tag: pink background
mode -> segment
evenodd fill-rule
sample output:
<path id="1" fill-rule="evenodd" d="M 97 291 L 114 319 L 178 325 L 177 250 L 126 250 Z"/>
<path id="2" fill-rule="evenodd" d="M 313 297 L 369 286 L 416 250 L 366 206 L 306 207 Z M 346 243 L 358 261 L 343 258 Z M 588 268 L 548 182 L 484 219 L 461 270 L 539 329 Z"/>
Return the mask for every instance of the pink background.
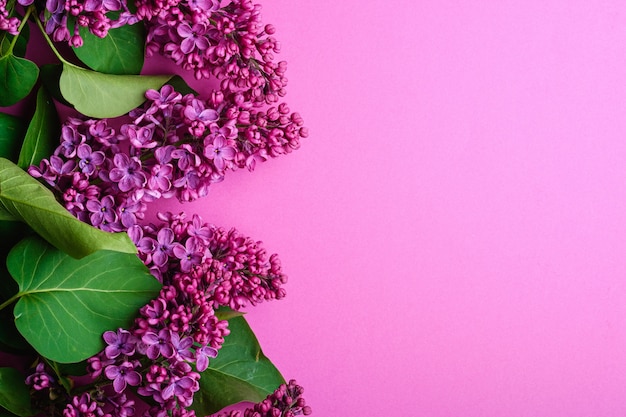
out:
<path id="1" fill-rule="evenodd" d="M 621 0 L 435 1 L 263 0 L 265 21 L 274 23 L 289 67 L 289 104 L 303 115 L 312 134 L 299 151 L 260 166 L 255 173 L 236 172 L 214 187 L 209 198 L 181 207 L 221 226 L 234 226 L 265 243 L 269 250 L 280 254 L 289 277 L 288 299 L 251 308 L 248 317 L 267 354 L 288 378 L 295 378 L 305 386 L 306 398 L 317 416 L 399 416 L 466 417 L 577 416 L 626 416 L 626 4 Z"/>

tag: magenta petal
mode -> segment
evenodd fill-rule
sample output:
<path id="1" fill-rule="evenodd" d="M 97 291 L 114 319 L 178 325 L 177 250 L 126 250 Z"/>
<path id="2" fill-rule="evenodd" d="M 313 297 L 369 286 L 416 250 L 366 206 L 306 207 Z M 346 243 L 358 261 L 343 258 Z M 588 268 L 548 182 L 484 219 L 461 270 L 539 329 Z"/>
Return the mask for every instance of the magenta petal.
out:
<path id="1" fill-rule="evenodd" d="M 109 179 L 114 182 L 118 182 L 119 181 L 123 178 L 124 174 L 124 173 L 121 169 L 117 168 L 113 168 L 109 173 Z"/>
<path id="2" fill-rule="evenodd" d="M 117 343 L 118 339 L 118 336 L 116 332 L 111 331 L 107 331 L 103 334 L 103 338 L 106 343 L 110 345 L 113 344 Z"/>
<path id="3" fill-rule="evenodd" d="M 126 387 L 127 384 L 125 379 L 121 375 L 114 379 L 113 384 L 114 390 L 118 393 L 119 393 L 123 392 Z"/>
<path id="4" fill-rule="evenodd" d="M 174 233 L 172 229 L 168 227 L 169 228 L 164 228 L 160 230 L 157 234 L 157 240 L 160 244 L 164 244 L 169 246 L 174 240 Z"/>
<path id="5" fill-rule="evenodd" d="M 196 365 L 196 369 L 198 372 L 202 372 L 208 368 L 209 361 L 207 356 L 203 354 L 200 354 L 197 358 Z"/>
<path id="6" fill-rule="evenodd" d="M 220 156 L 216 156 L 213 160 L 213 162 L 216 168 L 221 171 L 224 170 L 225 166 L 225 164 L 224 159 Z"/>
<path id="7" fill-rule="evenodd" d="M 177 26 L 177 33 L 182 37 L 187 38 L 193 35 L 193 31 L 190 25 L 186 23 L 184 23 Z"/>
<path id="8" fill-rule="evenodd" d="M 194 50 L 195 44 L 194 40 L 191 38 L 186 38 L 181 42 L 180 47 L 181 51 L 185 54 L 188 54 Z"/>
<path id="9" fill-rule="evenodd" d="M 175 244 L 174 246 L 173 244 L 172 250 L 175 256 L 180 259 L 185 258 L 187 254 L 186 249 L 180 244 Z"/>
<path id="10" fill-rule="evenodd" d="M 162 355 L 166 358 L 170 358 L 174 356 L 175 354 L 175 352 L 173 348 L 170 344 L 164 344 L 166 345 L 162 345 L 160 351 Z"/>
<path id="11" fill-rule="evenodd" d="M 133 386 L 137 386 L 141 382 L 141 378 L 140 374 L 135 371 L 131 371 L 133 372 L 129 372 L 126 376 L 125 379 L 127 383 Z"/>
<path id="12" fill-rule="evenodd" d="M 232 147 L 226 147 L 221 149 L 221 157 L 227 160 L 233 160 L 236 154 L 236 150 Z"/>
<path id="13" fill-rule="evenodd" d="M 158 335 L 152 332 L 148 332 L 142 336 L 142 341 L 147 344 L 149 345 L 153 345 L 157 343 L 158 343 L 159 340 Z"/>
<path id="14" fill-rule="evenodd" d="M 169 385 L 162 391 L 161 395 L 164 400 L 166 400 L 170 398 L 174 395 L 175 384 L 173 383 Z"/>
<path id="15" fill-rule="evenodd" d="M 164 252 L 160 251 L 155 251 L 152 258 L 153 262 L 156 266 L 161 267 L 165 265 L 167 263 L 168 257 Z"/>
<path id="16" fill-rule="evenodd" d="M 200 113 L 199 118 L 201 120 L 207 122 L 214 122 L 218 120 L 219 119 L 219 115 L 218 114 L 215 110 L 211 109 L 205 109 Z"/>
<path id="17" fill-rule="evenodd" d="M 209 47 L 209 43 L 207 39 L 205 37 L 201 36 L 197 38 L 195 43 L 197 48 L 200 50 L 204 50 L 208 48 Z"/>
<path id="18" fill-rule="evenodd" d="M 226 141 L 224 137 L 222 135 L 218 135 L 214 138 L 213 143 L 214 148 L 218 148 L 218 149 L 222 148 L 226 145 Z"/>
<path id="19" fill-rule="evenodd" d="M 113 380 L 117 378 L 119 374 L 119 368 L 114 365 L 110 365 L 105 368 L 105 374 L 108 379 Z"/>
<path id="20" fill-rule="evenodd" d="M 132 189 L 134 185 L 134 181 L 131 177 L 125 176 L 118 182 L 119 189 L 123 192 L 126 192 Z"/>
<path id="21" fill-rule="evenodd" d="M 158 358 L 160 352 L 158 346 L 159 345 L 154 344 L 150 346 L 149 346 L 146 351 L 146 356 L 150 359 L 154 359 Z"/>

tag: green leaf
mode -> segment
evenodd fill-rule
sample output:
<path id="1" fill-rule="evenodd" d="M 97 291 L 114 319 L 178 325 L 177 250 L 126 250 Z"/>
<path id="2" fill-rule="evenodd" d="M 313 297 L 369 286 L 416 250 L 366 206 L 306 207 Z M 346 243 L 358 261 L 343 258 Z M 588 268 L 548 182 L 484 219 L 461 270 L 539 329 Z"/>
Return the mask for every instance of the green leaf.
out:
<path id="1" fill-rule="evenodd" d="M 195 394 L 193 403 L 191 407 L 198 415 L 207 415 L 215 413 L 225 407 L 242 401 L 259 402 L 266 398 L 270 394 L 281 384 L 286 382 L 278 370 L 263 353 L 254 334 L 243 317 L 235 317 L 229 320 L 230 334 L 226 337 L 224 345 L 219 351 L 217 358 L 211 359 L 209 368 L 201 373 L 200 384 L 200 390 Z"/>
<path id="2" fill-rule="evenodd" d="M 30 33 L 28 25 L 25 25 L 22 29 L 16 41 L 12 51 L 13 54 L 19 57 L 24 57 L 26 53 L 26 49 L 29 38 Z M 10 49 L 11 43 L 14 39 L 14 35 L 11 35 L 6 32 L 2 32 L 0 35 L 0 57 L 11 53 Z"/>
<path id="3" fill-rule="evenodd" d="M 37 65 L 26 59 L 17 57 L 11 53 L 0 57 L 0 90 L 3 94 L 0 94 L 0 106 L 9 106 L 14 104 L 24 98 L 29 94 L 37 80 L 39 72 Z"/>
<path id="4" fill-rule="evenodd" d="M 79 260 L 74 259 L 37 237 L 28 237 L 13 248 L 7 259 L 7 268 L 20 287 L 15 298 L 19 298 L 14 309 L 16 327 L 24 337 L 42 356 L 59 363 L 72 363 L 81 361 L 101 351 L 105 347 L 101 336 L 105 331 L 129 327 L 140 308 L 159 293 L 160 285 L 139 258 L 134 255 L 108 251 L 99 251 Z"/>
<path id="5" fill-rule="evenodd" d="M 17 415 L 22 417 L 35 415 L 37 411 L 32 409 L 29 389 L 25 383 L 25 377 L 16 368 L 0 368 L 0 406 Z"/>
<path id="6" fill-rule="evenodd" d="M 55 106 L 50 96 L 44 88 L 40 87 L 37 94 L 37 100 L 36 109 L 27 130 L 21 150 L 19 154 L 18 165 L 20 168 L 25 169 L 32 165 L 38 165 L 42 159 L 46 158 L 53 154 L 60 137 L 61 131 Z"/>
<path id="7" fill-rule="evenodd" d="M 232 308 L 222 306 L 222 307 L 218 308 L 215 312 L 216 317 L 220 320 L 231 320 L 232 318 L 244 316 L 246 314 L 243 312 L 230 309 Z"/>
<path id="8" fill-rule="evenodd" d="M 183 96 L 190 93 L 197 96 L 198 92 L 189 86 L 183 78 L 178 75 L 174 75 L 168 83 L 170 85 L 178 92 L 182 94 Z"/>
<path id="9" fill-rule="evenodd" d="M 139 74 L 143 66 L 144 60 L 145 32 L 143 24 L 125 25 L 124 26 L 110 30 L 104 39 L 92 34 L 87 27 L 80 27 L 80 34 L 84 42 L 82 47 L 73 48 L 75 54 L 81 61 L 95 71 L 110 74 Z"/>
<path id="10" fill-rule="evenodd" d="M 110 250 L 136 254 L 136 248 L 126 233 L 107 233 L 80 221 L 74 217 L 61 205 L 56 201 L 52 192 L 17 166 L 4 158 L 0 158 L 0 220 L 7 219 L 20 220 L 27 224 L 37 233 L 53 245 L 74 257 L 79 258 L 86 256 L 98 250 Z"/>
<path id="11" fill-rule="evenodd" d="M 14 161 L 17 160 L 19 152 L 20 145 L 22 142 L 24 129 L 22 120 L 14 116 L 2 113 L 0 113 L 0 156 Z"/>
<path id="12" fill-rule="evenodd" d="M 51 365 L 57 374 L 63 376 L 83 376 L 88 373 L 87 368 L 88 364 L 87 360 L 75 363 L 70 363 L 64 364 L 51 361 Z"/>
<path id="13" fill-rule="evenodd" d="M 66 100 L 65 100 L 61 93 L 59 83 L 63 68 L 62 64 L 45 64 L 40 67 L 40 77 L 43 85 L 51 96 L 58 101 L 63 104 L 69 107 L 74 107 Z"/>
<path id="14" fill-rule="evenodd" d="M 169 80 L 171 76 L 114 75 L 96 72 L 80 68 L 70 64 L 64 64 L 60 80 L 60 89 L 63 97 L 75 107 L 78 111 L 87 116 L 98 118 L 110 118 L 120 116 L 141 105 L 145 100 L 145 92 L 150 89 L 158 89 Z"/>

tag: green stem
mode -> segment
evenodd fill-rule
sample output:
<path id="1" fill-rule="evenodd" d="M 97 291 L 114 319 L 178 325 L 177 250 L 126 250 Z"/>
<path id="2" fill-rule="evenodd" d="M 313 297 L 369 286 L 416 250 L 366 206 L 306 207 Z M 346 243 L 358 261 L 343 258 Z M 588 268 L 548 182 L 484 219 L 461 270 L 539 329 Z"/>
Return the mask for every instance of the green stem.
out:
<path id="1" fill-rule="evenodd" d="M 46 32 L 40 19 L 35 19 L 36 22 L 47 43 L 57 58 L 65 65 L 70 65 L 74 67 L 79 68 L 81 68 L 69 62 L 61 56 L 61 55 L 55 47 L 52 41 Z"/>
<path id="2" fill-rule="evenodd" d="M 0 304 L 0 310 L 1 310 L 10 305 L 14 302 L 19 298 L 21 294 L 19 293 L 14 295 L 6 301 L 4 303 Z"/>
<path id="3" fill-rule="evenodd" d="M 30 15 L 34 10 L 34 6 L 30 5 L 27 9 L 25 15 L 18 28 L 18 34 L 14 36 L 14 37 L 11 42 L 9 47 L 8 54 L 11 54 L 18 39 L 19 35 L 20 35 L 23 28 L 27 22 Z"/>

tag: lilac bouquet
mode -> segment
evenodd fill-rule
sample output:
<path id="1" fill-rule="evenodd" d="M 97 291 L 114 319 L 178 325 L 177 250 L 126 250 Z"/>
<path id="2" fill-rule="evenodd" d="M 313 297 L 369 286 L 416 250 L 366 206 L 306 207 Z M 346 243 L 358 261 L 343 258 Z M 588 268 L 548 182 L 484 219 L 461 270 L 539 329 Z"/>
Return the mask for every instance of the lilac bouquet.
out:
<path id="1" fill-rule="evenodd" d="M 0 107 L 7 107 L 0 115 L 0 251 L 5 260 L 0 266 L 0 351 L 13 365 L 0 368 L 0 415 L 15 416 L 113 417 L 152 416 L 288 417 L 312 413 L 302 397 L 303 389 L 293 380 L 287 382 L 262 351 L 241 310 L 246 306 L 284 297 L 287 278 L 277 254 L 269 254 L 261 243 L 237 231 L 212 225 L 195 214 L 162 212 L 153 223 L 144 219 L 149 204 L 172 197 L 184 202 L 201 198 L 232 169 L 254 170 L 256 164 L 298 149 L 308 132 L 301 117 L 282 100 L 286 93 L 286 62 L 275 60 L 280 48 L 273 25 L 262 24 L 259 5 L 247 0 L 0 0 Z M 144 58 L 157 55 L 172 60 L 180 70 L 175 74 L 143 75 Z M 25 53 L 32 44 L 49 47 L 58 60 L 44 65 Z M 238 402 L 256 403 L 242 412 L 226 408 Z M 202 94 L 189 87 L 190 76 L 203 83 Z M 68 115 L 60 121 L 58 110 Z"/>

